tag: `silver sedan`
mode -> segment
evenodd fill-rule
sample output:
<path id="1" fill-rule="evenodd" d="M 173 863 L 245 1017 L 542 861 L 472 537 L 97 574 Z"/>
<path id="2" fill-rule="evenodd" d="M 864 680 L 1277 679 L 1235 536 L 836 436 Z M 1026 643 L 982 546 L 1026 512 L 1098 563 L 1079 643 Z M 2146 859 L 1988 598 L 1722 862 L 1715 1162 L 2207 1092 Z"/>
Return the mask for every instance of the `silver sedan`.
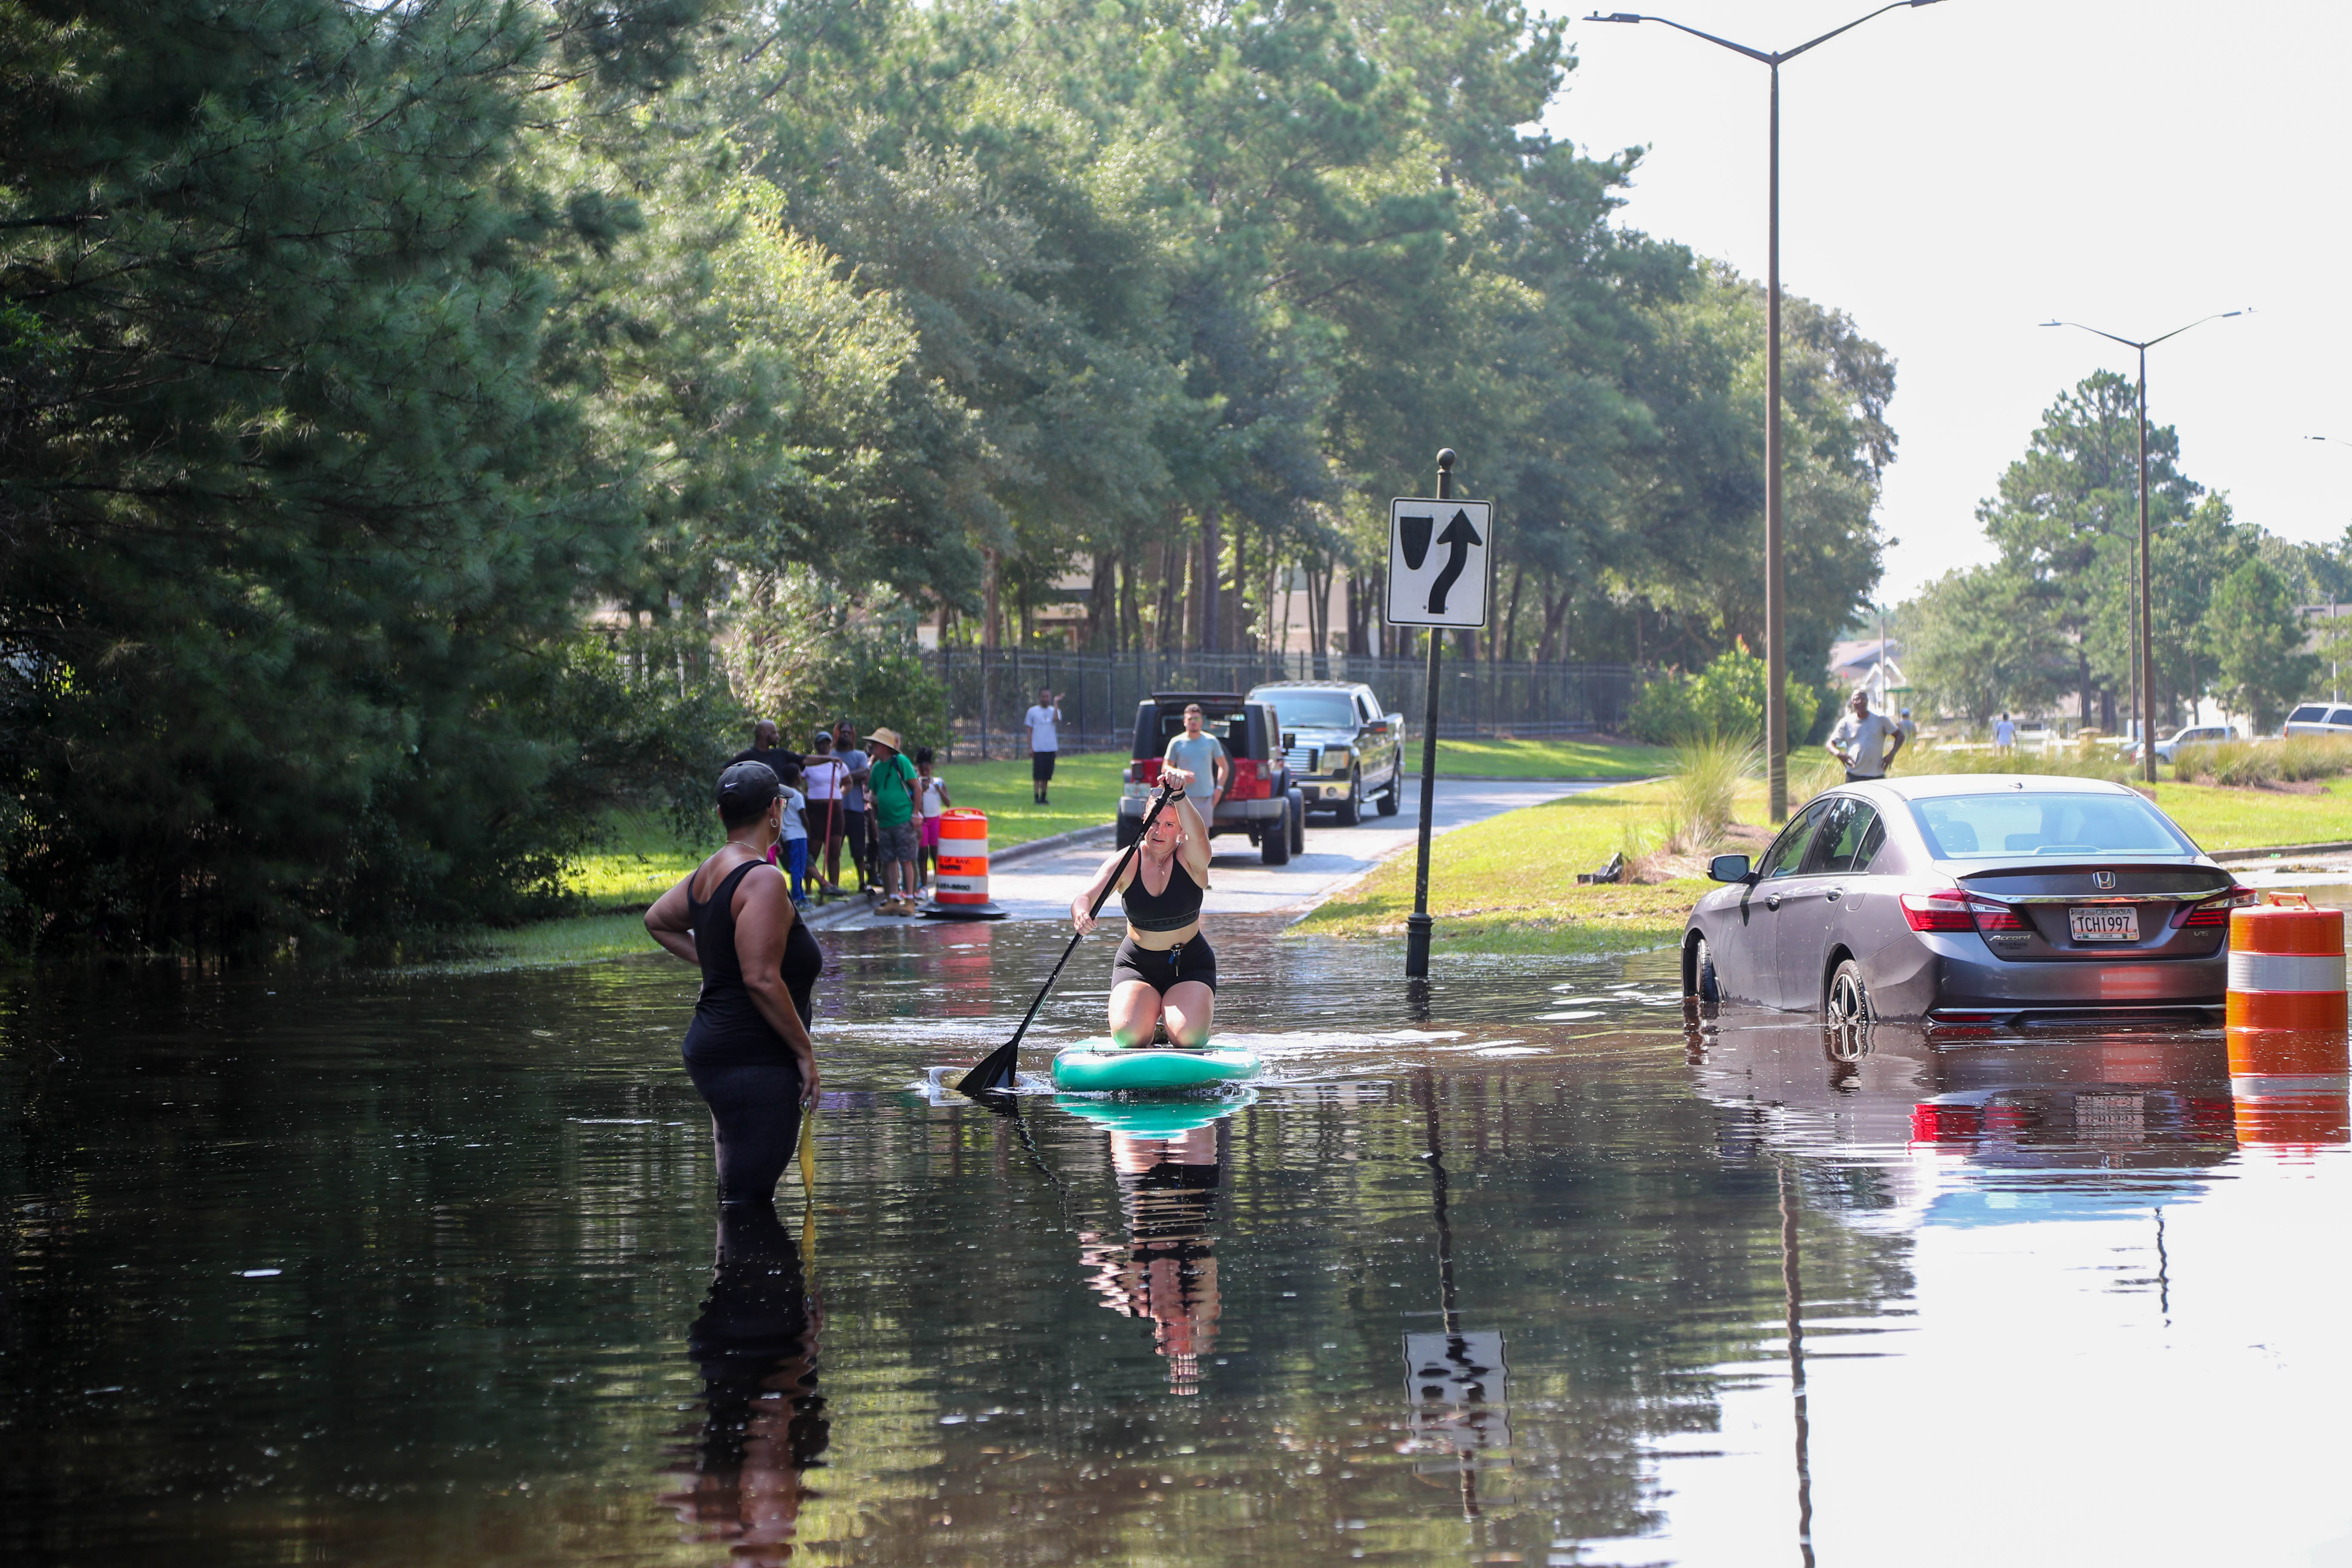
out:
<path id="1" fill-rule="evenodd" d="M 2041 1018 L 2216 1011 L 2224 1005 L 2229 910 L 2253 898 L 2146 798 L 2118 784 L 2056 776 L 1980 774 L 1915 777 L 1845 784 L 1807 803 L 1756 863 L 1738 854 L 1716 858 L 1710 875 L 1726 885 L 1703 897 L 1688 920 L 1682 948 L 1685 992 L 1704 1002 L 1728 1000 L 1822 1014 L 1832 1026 L 1896 1017 L 1937 1024 L 1993 1025 Z"/>

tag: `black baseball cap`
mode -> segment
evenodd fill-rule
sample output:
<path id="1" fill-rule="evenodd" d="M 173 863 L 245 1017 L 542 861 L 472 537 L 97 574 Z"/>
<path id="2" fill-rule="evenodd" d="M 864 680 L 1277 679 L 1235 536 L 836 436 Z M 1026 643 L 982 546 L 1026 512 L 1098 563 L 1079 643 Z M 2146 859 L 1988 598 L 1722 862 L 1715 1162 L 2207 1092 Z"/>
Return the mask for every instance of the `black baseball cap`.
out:
<path id="1" fill-rule="evenodd" d="M 726 815 L 734 816 L 758 811 L 781 796 L 782 784 L 771 766 L 753 760 L 732 763 L 719 774 L 715 794 L 716 804 Z"/>

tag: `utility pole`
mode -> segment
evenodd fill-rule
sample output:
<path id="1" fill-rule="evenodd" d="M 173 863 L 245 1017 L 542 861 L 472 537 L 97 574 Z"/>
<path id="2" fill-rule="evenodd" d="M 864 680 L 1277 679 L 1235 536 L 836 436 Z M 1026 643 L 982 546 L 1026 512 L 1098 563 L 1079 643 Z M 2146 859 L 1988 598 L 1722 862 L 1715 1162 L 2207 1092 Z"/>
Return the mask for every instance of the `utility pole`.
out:
<path id="1" fill-rule="evenodd" d="M 1592 14 L 1585 20 L 1623 24 L 1656 22 L 1765 64 L 1770 71 L 1769 152 L 1767 423 L 1765 551 L 1766 735 L 1770 821 L 1780 823 L 1788 816 L 1787 652 L 1784 560 L 1781 299 L 1780 272 L 1780 68 L 1783 64 L 1887 11 L 1939 3 L 1936 0 L 1897 0 L 1789 50 L 1767 51 L 1740 44 L 1663 17 L 1629 13 Z"/>

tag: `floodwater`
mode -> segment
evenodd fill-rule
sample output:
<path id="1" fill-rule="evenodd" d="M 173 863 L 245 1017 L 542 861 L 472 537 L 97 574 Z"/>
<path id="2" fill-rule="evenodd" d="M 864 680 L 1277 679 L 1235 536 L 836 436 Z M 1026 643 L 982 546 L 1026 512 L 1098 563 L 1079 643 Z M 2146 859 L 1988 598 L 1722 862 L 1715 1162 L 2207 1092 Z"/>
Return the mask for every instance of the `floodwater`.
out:
<path id="1" fill-rule="evenodd" d="M 1895 1030 L 1842 1043 L 1787 1018 L 1687 1019 L 1664 964 L 1442 959 L 1425 994 L 1407 989 L 1397 948 L 1303 941 L 1237 918 L 1220 921 L 1222 1034 L 1253 1037 L 1270 1067 L 1255 1091 L 1169 1113 L 1028 1098 L 1015 1119 L 909 1088 L 1004 1038 L 1062 940 L 1045 924 L 898 928 L 834 938 L 819 1009 L 824 1078 L 814 1210 L 789 1177 L 776 1223 L 718 1234 L 705 1121 L 675 1058 L 695 981 L 660 958 L 563 970 L 332 977 L 47 973 L 0 989 L 0 1556 L 12 1563 L 2352 1563 L 2352 1493 L 2343 1486 L 2352 1220 L 2343 1094 L 2235 1100 L 2218 1032 L 1988 1037 L 1938 1050 Z M 1040 1021 L 1048 1042 L 1096 1028 L 1112 942 L 1086 946 Z"/>

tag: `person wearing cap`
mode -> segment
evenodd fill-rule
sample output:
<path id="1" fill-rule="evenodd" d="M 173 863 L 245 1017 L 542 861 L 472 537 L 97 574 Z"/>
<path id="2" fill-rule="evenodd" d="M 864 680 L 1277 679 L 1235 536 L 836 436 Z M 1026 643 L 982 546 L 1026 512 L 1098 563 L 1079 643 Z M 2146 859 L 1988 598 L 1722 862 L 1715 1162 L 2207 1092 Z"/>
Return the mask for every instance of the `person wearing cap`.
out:
<path id="1" fill-rule="evenodd" d="M 873 894 L 879 885 L 874 872 L 868 791 L 866 785 L 871 759 L 858 742 L 853 725 L 842 718 L 833 731 L 835 753 L 848 771 L 840 802 L 845 816 L 845 836 L 858 876 L 860 893 Z"/>
<path id="2" fill-rule="evenodd" d="M 819 1079 L 807 1022 L 824 955 L 793 910 L 784 876 L 766 858 L 782 835 L 782 787 L 773 770 L 760 763 L 728 766 L 719 779 L 715 802 L 727 841 L 689 875 L 658 899 L 644 916 L 648 933 L 661 948 L 701 969 L 702 985 L 681 1050 L 688 1075 L 710 1109 L 722 1213 L 732 1205 L 772 1205 L 777 1183 L 796 1150 L 803 1108 L 815 1101 Z"/>
<path id="3" fill-rule="evenodd" d="M 907 917 L 918 913 L 916 896 L 920 866 L 920 849 L 915 814 L 919 775 L 902 752 L 898 732 L 879 727 L 866 742 L 871 763 L 868 784 L 878 843 L 877 857 L 884 900 L 876 911 L 884 916 Z"/>

